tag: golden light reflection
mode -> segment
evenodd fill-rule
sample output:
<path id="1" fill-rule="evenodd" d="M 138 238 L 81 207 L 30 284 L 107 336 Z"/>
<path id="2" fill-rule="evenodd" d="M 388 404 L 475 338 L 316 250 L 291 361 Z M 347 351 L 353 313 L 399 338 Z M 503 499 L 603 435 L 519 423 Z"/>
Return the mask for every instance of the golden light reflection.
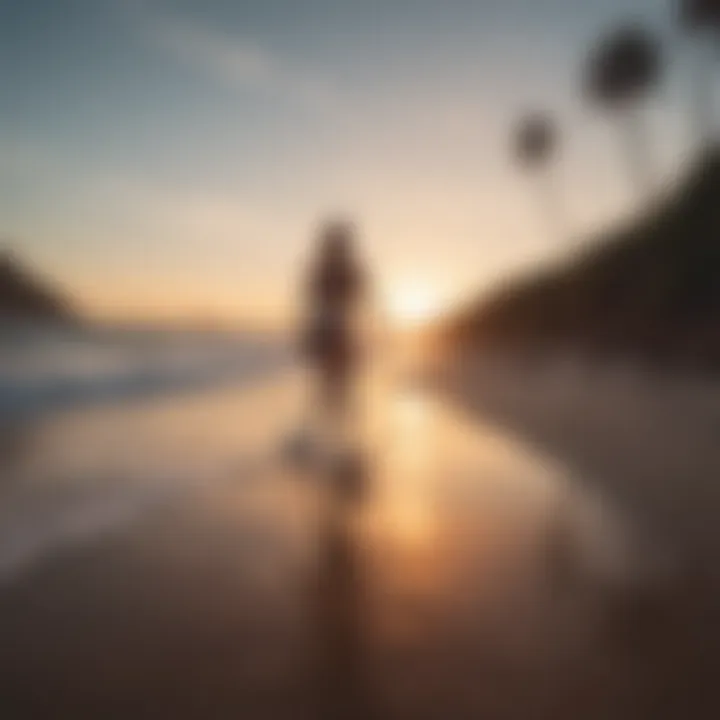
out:
<path id="1" fill-rule="evenodd" d="M 404 393 L 393 398 L 392 411 L 393 454 L 389 457 L 385 477 L 382 484 L 381 516 L 379 520 L 384 530 L 402 544 L 421 546 L 431 541 L 434 531 L 435 520 L 431 492 L 428 482 L 431 456 L 432 414 L 426 398 Z"/>

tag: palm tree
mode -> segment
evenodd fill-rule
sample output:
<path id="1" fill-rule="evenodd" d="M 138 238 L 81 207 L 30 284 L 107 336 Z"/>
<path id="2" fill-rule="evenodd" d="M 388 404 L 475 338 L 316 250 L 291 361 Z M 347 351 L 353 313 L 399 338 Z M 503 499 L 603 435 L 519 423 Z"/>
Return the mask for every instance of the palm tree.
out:
<path id="1" fill-rule="evenodd" d="M 696 39 L 697 68 L 695 74 L 694 101 L 695 129 L 697 137 L 703 146 L 712 138 L 714 124 L 712 79 L 715 57 L 710 55 L 716 51 L 720 33 L 720 0 L 681 0 L 679 4 L 679 20 L 682 27 Z"/>
<path id="2" fill-rule="evenodd" d="M 663 67 L 661 48 L 654 37 L 641 27 L 627 26 L 618 29 L 603 38 L 591 54 L 587 64 L 585 82 L 586 91 L 591 100 L 600 106 L 623 117 L 628 156 L 635 183 L 647 189 L 651 187 L 652 182 L 647 134 L 640 112 L 641 101 L 657 86 L 661 78 Z"/>
<path id="3" fill-rule="evenodd" d="M 558 142 L 558 133 L 556 125 L 550 117 L 544 114 L 533 113 L 525 116 L 521 119 L 515 131 L 514 138 L 514 153 L 517 160 L 525 169 L 539 176 L 543 170 L 547 170 L 550 161 L 555 153 Z M 559 203 L 553 182 L 549 173 L 545 172 L 542 181 L 538 183 L 544 197 L 543 199 L 549 230 L 552 236 L 559 235 L 561 223 Z"/>

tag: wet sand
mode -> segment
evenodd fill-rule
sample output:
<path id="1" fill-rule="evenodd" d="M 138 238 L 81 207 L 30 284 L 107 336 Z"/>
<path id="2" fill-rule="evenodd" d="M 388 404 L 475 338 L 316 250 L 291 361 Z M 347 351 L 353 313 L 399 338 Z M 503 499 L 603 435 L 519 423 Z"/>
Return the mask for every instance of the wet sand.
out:
<path id="1" fill-rule="evenodd" d="M 4 718 L 612 718 L 665 717 L 671 656 L 658 657 L 645 626 L 638 625 L 636 607 L 655 577 L 622 512 L 580 475 L 481 416 L 427 393 L 374 382 L 362 424 L 367 468 L 361 493 L 327 463 L 291 467 L 279 451 L 298 411 L 302 387 L 289 375 L 252 388 L 68 413 L 20 429 L 5 450 L 4 504 L 0 518 L 0 696 Z"/>
<path id="2" fill-rule="evenodd" d="M 622 515 L 625 527 L 632 533 L 634 548 L 644 558 L 645 569 L 624 602 L 629 620 L 627 636 L 632 649 L 641 656 L 640 671 L 650 678 L 649 696 L 656 698 L 652 717 L 714 717 L 720 714 L 720 696 L 715 679 L 720 665 L 720 535 L 717 519 L 720 515 L 720 388 L 717 380 L 650 370 L 628 362 L 590 364 L 569 358 L 528 358 L 485 356 L 443 367 L 441 383 L 454 401 L 479 418 L 490 421 L 535 448 L 565 462 L 587 487 L 594 488 Z"/>

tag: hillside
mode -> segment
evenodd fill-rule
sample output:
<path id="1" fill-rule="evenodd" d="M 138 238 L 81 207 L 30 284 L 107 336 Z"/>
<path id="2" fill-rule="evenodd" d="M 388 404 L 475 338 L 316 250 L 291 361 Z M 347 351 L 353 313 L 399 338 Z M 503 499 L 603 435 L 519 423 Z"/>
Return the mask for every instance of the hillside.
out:
<path id="1" fill-rule="evenodd" d="M 558 267 L 512 282 L 487 298 L 468 306 L 444 326 L 443 335 L 455 346 L 498 346 L 514 348 L 560 347 L 595 355 L 637 356 L 649 361 L 690 366 L 699 369 L 720 369 L 720 149 L 697 163 L 673 195 L 650 211 L 633 226 L 595 240 L 588 251 Z"/>
<path id="2" fill-rule="evenodd" d="M 26 269 L 11 253 L 0 253 L 0 320 L 21 320 L 66 321 L 72 319 L 74 315 L 70 302 L 58 291 Z"/>

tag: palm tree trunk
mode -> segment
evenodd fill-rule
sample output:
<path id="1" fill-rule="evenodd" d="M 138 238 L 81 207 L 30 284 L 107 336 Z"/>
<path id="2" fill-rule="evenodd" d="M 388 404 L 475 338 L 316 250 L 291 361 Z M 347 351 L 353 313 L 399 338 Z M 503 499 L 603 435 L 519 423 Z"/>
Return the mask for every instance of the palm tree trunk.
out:
<path id="1" fill-rule="evenodd" d="M 549 240 L 553 243 L 559 242 L 564 236 L 565 225 L 563 203 L 559 193 L 555 176 L 551 171 L 546 170 L 538 173 L 537 180 L 539 202 L 544 219 Z"/>
<path id="2" fill-rule="evenodd" d="M 654 175 L 652 166 L 648 128 L 640 106 L 636 104 L 626 109 L 622 124 L 622 128 L 626 146 L 626 153 L 629 165 L 630 179 L 634 191 L 639 192 L 645 198 L 650 196 L 654 189 Z"/>
<path id="3" fill-rule="evenodd" d="M 694 59 L 695 63 L 692 86 L 693 94 L 693 113 L 694 117 L 693 138 L 702 151 L 714 141 L 714 79 L 716 46 L 713 37 L 702 37 L 695 45 Z"/>

